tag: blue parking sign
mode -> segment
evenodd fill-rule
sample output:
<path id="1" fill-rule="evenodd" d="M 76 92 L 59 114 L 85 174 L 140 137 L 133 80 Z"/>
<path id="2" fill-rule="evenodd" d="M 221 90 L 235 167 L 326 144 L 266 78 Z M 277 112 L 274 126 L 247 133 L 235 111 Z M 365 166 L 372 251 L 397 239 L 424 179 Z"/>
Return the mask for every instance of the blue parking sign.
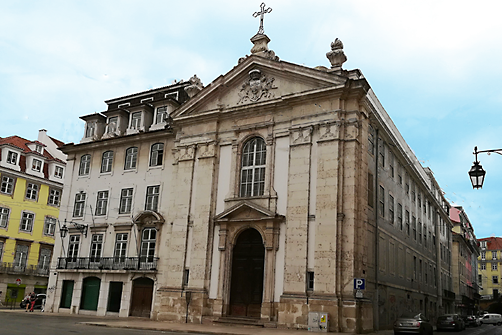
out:
<path id="1" fill-rule="evenodd" d="M 364 290 L 365 288 L 365 279 L 363 278 L 355 278 L 354 281 L 354 289 L 357 290 Z"/>

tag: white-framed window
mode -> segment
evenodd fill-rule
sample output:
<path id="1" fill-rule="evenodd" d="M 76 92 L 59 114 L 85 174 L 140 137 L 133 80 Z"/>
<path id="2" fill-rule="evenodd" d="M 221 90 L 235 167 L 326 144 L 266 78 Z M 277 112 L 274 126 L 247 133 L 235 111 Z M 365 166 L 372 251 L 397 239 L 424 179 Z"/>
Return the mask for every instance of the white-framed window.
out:
<path id="1" fill-rule="evenodd" d="M 48 204 L 54 206 L 59 206 L 61 197 L 61 191 L 59 190 L 54 189 L 50 189 L 48 200 Z"/>
<path id="2" fill-rule="evenodd" d="M 498 266 L 498 263 L 497 262 L 493 262 L 492 265 L 492 270 L 497 270 L 498 268 L 497 264 Z"/>
<path id="3" fill-rule="evenodd" d="M 15 165 L 17 165 L 17 163 L 18 153 L 12 151 L 8 151 L 7 158 L 7 163 Z"/>
<path id="4" fill-rule="evenodd" d="M 108 133 L 113 133 L 117 130 L 118 118 L 119 117 L 110 117 L 108 123 Z"/>
<path id="5" fill-rule="evenodd" d="M 140 254 L 141 262 L 153 262 L 155 254 L 156 242 L 156 232 L 157 232 L 155 228 L 145 228 L 142 233 L 141 245 L 140 250 Z"/>
<path id="6" fill-rule="evenodd" d="M 88 138 L 93 137 L 95 133 L 95 123 L 93 122 L 89 122 L 86 124 L 86 128 L 85 137 Z"/>
<path id="7" fill-rule="evenodd" d="M 133 129 L 140 129 L 141 124 L 141 120 L 142 114 L 141 112 L 133 112 L 131 116 L 131 124 L 130 128 Z"/>
<path id="8" fill-rule="evenodd" d="M 128 170 L 135 169 L 137 164 L 137 160 L 138 148 L 136 147 L 131 147 L 126 150 L 124 169 L 124 170 Z"/>
<path id="9" fill-rule="evenodd" d="M 97 216 L 106 215 L 108 199 L 109 191 L 99 191 L 97 194 L 96 208 L 95 215 Z"/>
<path id="10" fill-rule="evenodd" d="M 82 192 L 75 194 L 75 201 L 74 206 L 73 217 L 83 217 L 85 205 L 86 193 Z"/>
<path id="11" fill-rule="evenodd" d="M 36 144 L 35 149 L 35 151 L 41 154 L 42 154 L 42 149 L 43 149 L 42 145 L 38 144 Z"/>
<path id="12" fill-rule="evenodd" d="M 20 226 L 20 230 L 23 231 L 27 232 L 31 232 L 33 228 L 34 219 L 35 215 L 32 213 L 27 212 L 23 212 L 22 214 Z"/>
<path id="13" fill-rule="evenodd" d="M 147 188 L 145 206 L 145 210 L 157 211 L 158 207 L 159 195 L 160 187 L 161 186 L 158 185 L 154 186 L 148 186 Z"/>
<path id="14" fill-rule="evenodd" d="M 162 143 L 156 143 L 151 146 L 150 161 L 150 166 L 158 166 L 162 165 L 163 160 L 163 156 L 164 144 Z"/>
<path id="15" fill-rule="evenodd" d="M 32 170 L 35 171 L 40 172 L 42 168 L 42 161 L 38 159 L 33 159 L 32 164 Z"/>
<path id="16" fill-rule="evenodd" d="M 76 257 L 78 257 L 79 250 L 80 236 L 81 235 L 70 235 L 69 237 L 68 254 L 68 258 L 70 258 L 72 262 L 76 261 Z"/>
<path id="17" fill-rule="evenodd" d="M 0 240 L 0 261 L 1 263 L 3 256 L 2 258 L 3 254 L 4 244 L 4 240 Z"/>
<path id="18" fill-rule="evenodd" d="M 40 249 L 39 260 L 38 265 L 39 269 L 44 270 L 48 270 L 50 266 L 50 262 L 51 258 L 52 250 L 48 248 L 42 248 Z"/>
<path id="19" fill-rule="evenodd" d="M 492 276 L 492 280 L 493 284 L 498 284 L 498 276 Z"/>
<path id="20" fill-rule="evenodd" d="M 486 270 L 486 263 L 481 263 L 480 266 L 481 271 L 482 270 Z"/>
<path id="21" fill-rule="evenodd" d="M 79 168 L 79 175 L 88 175 L 90 171 L 91 155 L 87 154 L 82 156 L 81 156 Z"/>
<path id="22" fill-rule="evenodd" d="M 10 209 L 5 207 L 0 207 L 0 228 L 7 228 L 9 220 Z"/>
<path id="23" fill-rule="evenodd" d="M 7 176 L 3 175 L 2 178 L 0 189 L 0 192 L 3 193 L 11 195 L 13 193 L 15 180 L 14 178 Z"/>
<path id="24" fill-rule="evenodd" d="M 103 242 L 103 234 L 93 234 L 91 240 L 90 261 L 91 262 L 99 262 L 101 257 Z"/>
<path id="25" fill-rule="evenodd" d="M 481 260 L 486 260 L 486 253 L 487 252 L 483 251 L 481 253 Z"/>
<path id="26" fill-rule="evenodd" d="M 127 248 L 128 234 L 126 233 L 117 233 L 116 235 L 116 239 L 114 252 L 114 256 L 116 261 L 123 261 L 126 256 L 127 252 Z"/>
<path id="27" fill-rule="evenodd" d="M 486 248 L 487 246 L 487 241 L 481 241 L 481 248 Z"/>
<path id="28" fill-rule="evenodd" d="M 241 172 L 240 193 L 240 197 L 262 196 L 264 192 L 265 178 L 266 150 L 265 142 L 261 137 L 256 137 L 249 140 L 244 144 L 242 152 Z"/>
<path id="29" fill-rule="evenodd" d="M 492 251 L 492 260 L 496 260 L 497 258 L 497 251 Z"/>
<path id="30" fill-rule="evenodd" d="M 127 214 L 131 212 L 133 195 L 133 188 L 127 188 L 121 190 L 121 196 L 120 201 L 119 214 Z"/>
<path id="31" fill-rule="evenodd" d="M 113 151 L 105 151 L 102 156 L 101 173 L 104 173 L 111 172 L 112 168 L 113 160 Z"/>
<path id="32" fill-rule="evenodd" d="M 44 235 L 50 236 L 54 236 L 55 229 L 56 223 L 56 218 L 46 216 L 48 217 L 45 218 L 44 231 Z"/>
<path id="33" fill-rule="evenodd" d="M 155 120 L 156 125 L 157 124 L 162 123 L 166 121 L 168 117 L 167 107 L 165 106 L 157 108 Z"/>
<path id="34" fill-rule="evenodd" d="M 63 167 L 57 166 L 55 168 L 54 177 L 62 179 L 64 170 Z"/>
<path id="35" fill-rule="evenodd" d="M 25 198 L 28 199 L 33 200 L 37 200 L 39 185 L 37 184 L 31 183 L 27 183 L 27 186 Z"/>
<path id="36" fill-rule="evenodd" d="M 16 247 L 14 261 L 14 265 L 17 269 L 22 270 L 26 269 L 28 255 L 29 251 L 29 246 L 24 244 L 17 244 Z"/>

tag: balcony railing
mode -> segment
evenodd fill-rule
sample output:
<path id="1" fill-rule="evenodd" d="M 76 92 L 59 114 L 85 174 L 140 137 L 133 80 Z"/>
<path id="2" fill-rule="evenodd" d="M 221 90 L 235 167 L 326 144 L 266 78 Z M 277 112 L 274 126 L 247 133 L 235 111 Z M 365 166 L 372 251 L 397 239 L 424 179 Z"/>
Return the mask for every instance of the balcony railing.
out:
<path id="1" fill-rule="evenodd" d="M 16 265 L 13 263 L 4 262 L 0 264 L 0 273 L 22 274 L 24 275 L 45 276 L 49 276 L 49 266 L 27 265 Z"/>
<path id="2" fill-rule="evenodd" d="M 157 264 L 158 258 L 154 257 L 143 256 L 141 257 L 70 257 L 58 258 L 57 269 L 78 269 L 101 270 L 132 270 L 155 271 L 157 270 Z"/>

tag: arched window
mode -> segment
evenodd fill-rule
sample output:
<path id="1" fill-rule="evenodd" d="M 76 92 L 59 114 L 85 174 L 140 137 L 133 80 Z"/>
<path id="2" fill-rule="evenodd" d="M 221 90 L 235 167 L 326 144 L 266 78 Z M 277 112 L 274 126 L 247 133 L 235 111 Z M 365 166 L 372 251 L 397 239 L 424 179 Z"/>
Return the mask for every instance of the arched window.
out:
<path id="1" fill-rule="evenodd" d="M 150 160 L 150 166 L 157 166 L 162 165 L 163 157 L 163 152 L 164 144 L 162 143 L 157 143 L 152 145 L 151 149 Z"/>
<path id="2" fill-rule="evenodd" d="M 125 160 L 125 164 L 124 169 L 127 170 L 134 169 L 136 168 L 137 158 L 138 148 L 136 147 L 131 147 L 126 150 Z"/>
<path id="3" fill-rule="evenodd" d="M 105 151 L 102 156 L 101 173 L 111 172 L 112 168 L 113 158 L 113 151 Z"/>
<path id="4" fill-rule="evenodd" d="M 90 168 L 91 156 L 88 154 L 81 156 L 81 157 L 79 169 L 79 175 L 88 175 L 90 170 Z"/>
<path id="5" fill-rule="evenodd" d="M 262 138 L 256 137 L 246 142 L 243 148 L 242 153 L 241 175 L 240 190 L 240 197 L 260 196 L 264 194 L 265 178 L 266 150 L 265 142 Z"/>

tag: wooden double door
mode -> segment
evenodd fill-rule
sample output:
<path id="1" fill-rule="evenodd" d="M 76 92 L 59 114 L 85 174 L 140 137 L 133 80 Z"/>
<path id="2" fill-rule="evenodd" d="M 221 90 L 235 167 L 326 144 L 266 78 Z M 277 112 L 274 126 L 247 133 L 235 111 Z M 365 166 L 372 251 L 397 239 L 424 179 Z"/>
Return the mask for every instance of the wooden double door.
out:
<path id="1" fill-rule="evenodd" d="M 133 280 L 132 298 L 130 310 L 130 316 L 145 317 L 149 319 L 152 305 L 152 303 L 154 282 L 151 279 L 144 277 Z"/>
<path id="2" fill-rule="evenodd" d="M 229 313 L 231 316 L 254 317 L 260 317 L 263 292 L 265 250 L 262 237 L 257 230 L 251 228 L 242 232 L 237 239 L 236 243 L 233 250 L 230 300 L 230 306 Z"/>

